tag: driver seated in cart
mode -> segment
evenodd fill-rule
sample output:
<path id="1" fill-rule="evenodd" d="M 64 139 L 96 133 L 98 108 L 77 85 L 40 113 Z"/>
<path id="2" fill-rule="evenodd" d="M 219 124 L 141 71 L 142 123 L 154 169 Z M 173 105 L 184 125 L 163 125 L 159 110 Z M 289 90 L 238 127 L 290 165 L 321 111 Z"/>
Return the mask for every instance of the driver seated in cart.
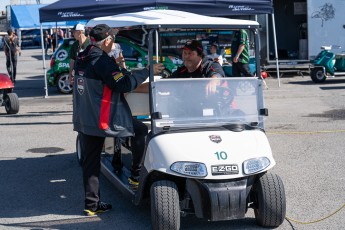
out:
<path id="1" fill-rule="evenodd" d="M 180 67 L 167 78 L 222 78 L 226 76 L 219 62 L 215 61 L 210 58 L 205 56 L 202 45 L 199 41 L 195 40 L 188 40 L 182 49 L 182 54 L 183 66 Z M 220 81 L 215 79 L 215 80 L 208 83 L 205 88 L 205 94 L 206 96 L 215 94 L 217 90 L 217 87 L 221 85 Z M 133 92 L 138 93 L 149 93 L 149 85 L 147 81 L 135 89 Z"/>
<path id="2" fill-rule="evenodd" d="M 183 65 L 174 72 L 167 78 L 221 78 L 226 76 L 220 64 L 212 59 L 205 56 L 202 45 L 199 41 L 195 40 L 188 40 L 182 49 L 182 55 Z M 220 85 L 220 81 L 211 81 L 206 86 L 205 90 L 207 95 L 216 93 L 216 87 Z M 134 92 L 148 93 L 148 83 L 144 83 L 137 88 Z"/>

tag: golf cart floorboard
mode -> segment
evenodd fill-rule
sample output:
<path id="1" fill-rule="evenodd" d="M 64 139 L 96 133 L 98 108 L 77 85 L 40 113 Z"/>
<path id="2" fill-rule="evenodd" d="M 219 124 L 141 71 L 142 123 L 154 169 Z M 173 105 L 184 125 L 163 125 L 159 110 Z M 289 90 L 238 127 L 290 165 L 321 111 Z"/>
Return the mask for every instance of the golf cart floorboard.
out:
<path id="1" fill-rule="evenodd" d="M 114 171 L 114 169 L 111 163 L 113 155 L 105 153 L 103 153 L 101 157 L 101 170 L 102 172 L 110 182 L 116 186 L 121 192 L 130 198 L 133 199 L 135 194 L 133 190 L 130 189 L 130 186 L 128 180 L 129 175 L 130 177 L 130 172 L 127 168 L 123 166 L 121 172 L 122 173 L 116 174 Z"/>

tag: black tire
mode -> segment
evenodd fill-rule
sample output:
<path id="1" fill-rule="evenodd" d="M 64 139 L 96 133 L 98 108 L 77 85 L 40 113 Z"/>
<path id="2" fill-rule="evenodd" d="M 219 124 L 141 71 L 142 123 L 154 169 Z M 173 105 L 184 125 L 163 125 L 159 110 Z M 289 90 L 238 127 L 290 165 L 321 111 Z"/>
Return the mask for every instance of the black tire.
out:
<path id="1" fill-rule="evenodd" d="M 174 182 L 166 180 L 161 180 L 163 181 L 158 181 L 154 182 L 151 186 L 150 192 L 151 204 L 151 221 L 153 230 L 175 230 L 180 229 L 180 215 L 179 198 L 177 186 Z"/>
<path id="2" fill-rule="evenodd" d="M 322 68 L 313 68 L 311 72 L 311 78 L 314 83 L 321 83 L 325 81 L 326 79 L 326 77 Z"/>
<path id="3" fill-rule="evenodd" d="M 69 84 L 68 78 L 69 74 L 70 73 L 61 73 L 57 78 L 56 83 L 58 91 L 64 94 L 68 94 L 72 93 L 73 87 L 73 85 Z"/>
<path id="4" fill-rule="evenodd" d="M 282 224 L 285 218 L 286 212 L 286 202 L 285 191 L 283 183 L 279 176 L 275 174 L 266 173 L 256 180 L 254 187 L 254 210 L 256 221 L 260 226 L 267 227 L 271 227 L 275 228 Z"/>
<path id="5" fill-rule="evenodd" d="M 6 109 L 7 114 L 17 114 L 19 111 L 19 101 L 18 97 L 16 93 L 9 93 L 4 96 L 5 111 Z"/>
<path id="6" fill-rule="evenodd" d="M 78 162 L 81 166 L 83 159 L 81 151 L 80 139 L 80 135 L 78 133 L 76 140 L 76 153 Z"/>

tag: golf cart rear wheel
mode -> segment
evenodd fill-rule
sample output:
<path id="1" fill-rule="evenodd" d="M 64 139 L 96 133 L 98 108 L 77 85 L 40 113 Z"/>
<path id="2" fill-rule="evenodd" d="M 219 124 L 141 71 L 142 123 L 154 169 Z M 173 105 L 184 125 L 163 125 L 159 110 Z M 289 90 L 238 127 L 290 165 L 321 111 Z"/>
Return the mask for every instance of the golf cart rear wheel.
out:
<path id="1" fill-rule="evenodd" d="M 14 114 L 18 113 L 19 109 L 19 100 L 17 94 L 13 93 L 9 93 L 4 96 L 5 111 L 6 109 L 7 114 Z"/>
<path id="2" fill-rule="evenodd" d="M 260 226 L 267 227 L 277 227 L 282 224 L 285 218 L 286 212 L 286 200 L 284 186 L 282 181 L 279 176 L 271 173 L 266 173 L 256 180 L 254 187 L 254 206 L 254 210 L 256 221 Z"/>
<path id="3" fill-rule="evenodd" d="M 313 70 L 312 68 L 311 74 L 311 78 L 314 83 L 321 83 L 325 81 L 326 79 L 326 77 L 322 68 L 314 68 Z"/>
<path id="4" fill-rule="evenodd" d="M 174 230 L 180 229 L 180 215 L 179 198 L 177 186 L 174 182 L 166 180 L 161 180 L 163 181 L 158 181 L 154 182 L 151 186 L 150 194 L 151 202 L 151 217 L 152 229 L 157 230 Z"/>
<path id="5" fill-rule="evenodd" d="M 80 136 L 78 133 L 76 140 L 76 153 L 78 162 L 81 166 L 83 159 L 81 151 L 81 149 Z"/>
<path id="6" fill-rule="evenodd" d="M 57 88 L 59 91 L 60 92 L 64 94 L 68 94 L 72 93 L 73 87 L 73 85 L 71 85 L 68 79 L 69 73 L 61 73 L 57 78 Z"/>

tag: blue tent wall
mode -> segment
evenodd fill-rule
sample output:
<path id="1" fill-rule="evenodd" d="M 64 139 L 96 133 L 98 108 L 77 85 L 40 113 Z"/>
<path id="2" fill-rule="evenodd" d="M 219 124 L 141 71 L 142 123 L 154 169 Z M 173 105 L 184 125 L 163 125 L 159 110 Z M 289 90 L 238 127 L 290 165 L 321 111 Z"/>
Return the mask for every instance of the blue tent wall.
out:
<path id="1" fill-rule="evenodd" d="M 42 4 L 40 5 L 12 5 L 11 8 L 11 27 L 13 28 L 22 30 L 27 29 L 40 29 L 39 13 L 39 9 L 42 7 L 47 6 Z M 85 19 L 84 21 L 61 21 L 56 24 L 55 22 L 46 22 L 41 24 L 44 29 L 56 27 L 56 25 L 59 27 L 71 27 L 77 23 L 80 22 L 84 24 L 86 24 L 86 23 Z"/>

